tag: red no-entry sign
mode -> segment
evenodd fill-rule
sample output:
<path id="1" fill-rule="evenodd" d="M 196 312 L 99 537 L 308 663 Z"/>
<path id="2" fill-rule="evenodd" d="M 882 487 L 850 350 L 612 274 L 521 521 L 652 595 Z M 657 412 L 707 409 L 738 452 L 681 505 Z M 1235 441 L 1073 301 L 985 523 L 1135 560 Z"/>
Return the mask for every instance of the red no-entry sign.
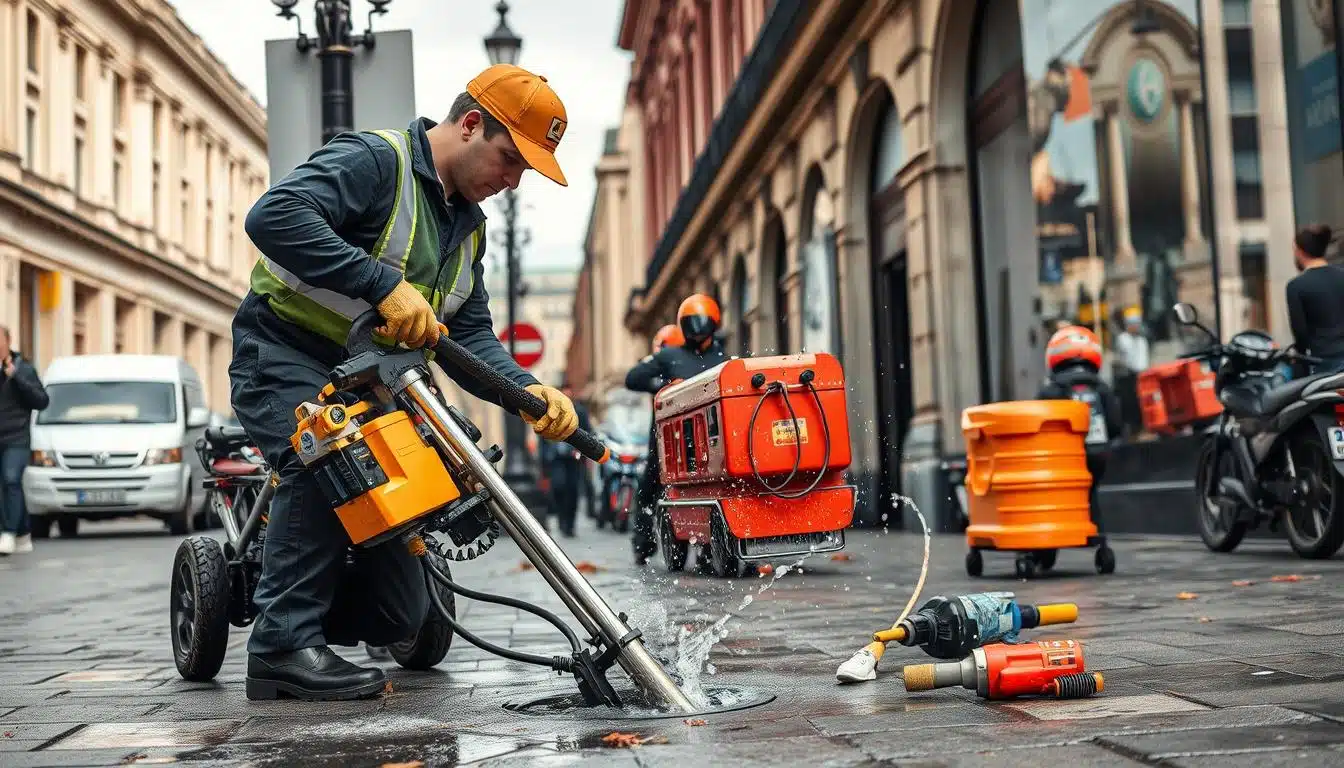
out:
<path id="1" fill-rule="evenodd" d="M 511 328 L 507 328 L 498 336 L 507 349 L 511 338 L 513 338 L 515 347 L 514 353 L 516 362 L 525 369 L 529 369 L 542 359 L 544 348 L 543 338 L 539 330 L 535 326 L 525 323 L 515 323 Z"/>

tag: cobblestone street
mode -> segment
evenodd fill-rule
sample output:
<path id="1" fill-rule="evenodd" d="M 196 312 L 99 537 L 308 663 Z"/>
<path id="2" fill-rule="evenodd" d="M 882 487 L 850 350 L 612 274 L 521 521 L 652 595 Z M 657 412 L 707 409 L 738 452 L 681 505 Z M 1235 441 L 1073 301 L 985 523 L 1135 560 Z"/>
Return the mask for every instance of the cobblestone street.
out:
<path id="1" fill-rule="evenodd" d="M 627 612 L 658 655 L 675 660 L 677 626 L 702 628 L 730 615 L 701 680 L 707 688 L 731 684 L 775 696 L 765 705 L 704 717 L 702 726 L 681 719 L 603 720 L 582 712 L 545 716 L 510 711 L 504 705 L 574 691 L 572 679 L 490 656 L 457 637 L 447 661 L 434 673 L 411 673 L 383 661 L 394 687 L 380 699 L 342 703 L 248 702 L 243 695 L 246 630 L 234 629 L 231 652 L 215 684 L 186 684 L 174 669 L 168 622 L 168 574 L 177 540 L 150 523 L 89 525 L 79 539 L 40 541 L 36 553 L 0 560 L 0 764 L 16 767 L 181 763 L 196 765 L 314 766 L 447 765 L 686 765 L 967 766 L 1015 764 L 1238 766 L 1324 766 L 1344 763 L 1344 595 L 1338 587 L 1344 561 L 1299 561 L 1282 540 L 1250 540 L 1235 554 L 1216 556 L 1192 539 L 1116 539 L 1117 572 L 1098 577 L 1089 550 L 1061 552 L 1055 573 L 1027 582 L 1014 580 L 1011 555 L 988 556 L 983 579 L 966 577 L 961 536 L 935 536 L 930 573 L 922 598 L 996 589 L 1014 590 L 1024 602 L 1076 602 L 1081 612 L 1077 624 L 1023 631 L 1024 639 L 1073 638 L 1084 642 L 1088 670 L 1105 672 L 1105 691 L 1089 699 L 986 702 L 961 687 L 907 694 L 899 677 L 902 664 L 933 661 L 917 648 L 889 647 L 876 681 L 840 687 L 834 669 L 901 612 L 918 574 L 922 540 L 914 535 L 852 530 L 844 560 L 821 554 L 785 573 L 731 580 L 688 574 L 670 579 L 657 558 L 643 571 L 630 564 L 628 537 L 594 529 L 583 519 L 578 540 L 561 540 L 573 559 L 597 566 L 589 577 L 614 608 Z M 463 585 L 522 597 L 571 617 L 507 538 L 481 559 L 453 568 Z M 560 634 L 536 617 L 458 598 L 458 617 L 486 639 L 545 654 L 567 651 Z M 612 731 L 638 735 L 645 743 L 626 749 L 602 741 Z M 342 654 L 366 664 L 362 647 Z"/>

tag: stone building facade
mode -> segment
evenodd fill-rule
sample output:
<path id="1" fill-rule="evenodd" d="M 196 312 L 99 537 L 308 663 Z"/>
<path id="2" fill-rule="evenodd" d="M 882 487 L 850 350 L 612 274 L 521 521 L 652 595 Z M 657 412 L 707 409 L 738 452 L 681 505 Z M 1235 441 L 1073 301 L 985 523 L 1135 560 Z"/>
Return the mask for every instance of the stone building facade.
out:
<path id="1" fill-rule="evenodd" d="M 242 229 L 246 212 L 268 185 L 265 112 L 164 0 L 0 0 L 0 322 L 13 330 L 15 345 L 43 369 L 56 356 L 91 353 L 164 353 L 184 356 L 202 375 L 210 408 L 220 414 L 229 413 L 227 368 L 231 354 L 230 322 L 257 254 Z"/>
<path id="2" fill-rule="evenodd" d="M 635 54 L 627 101 L 637 107 L 646 169 L 644 276 L 634 282 L 626 314 L 627 328 L 648 339 L 690 291 L 709 291 L 721 300 L 732 351 L 753 355 L 822 351 L 838 355 L 847 371 L 860 523 L 909 522 L 907 496 L 936 519 L 947 495 L 940 466 L 963 451 L 961 411 L 979 403 L 1034 397 L 1044 377 L 1044 344 L 1059 323 L 1089 324 L 1104 338 L 1107 377 L 1121 359 L 1114 342 L 1134 316 L 1147 354 L 1122 360 L 1140 370 L 1167 363 L 1200 340 L 1180 332 L 1168 312 L 1175 301 L 1190 301 L 1226 335 L 1254 323 L 1285 336 L 1281 302 L 1292 228 L 1316 220 L 1338 223 L 1341 190 L 1337 34 L 1339 19 L 1330 0 L 1110 0 L 1100 3 L 1048 3 L 1043 0 L 628 0 L 618 43 Z M 1158 441 L 1130 406 L 1124 446 L 1150 459 L 1195 452 L 1183 436 Z M 1149 507 L 1158 486 L 1192 487 L 1187 466 L 1175 463 L 1170 478 L 1126 488 L 1126 497 Z M 1249 54 L 1252 74 L 1230 92 L 1229 64 Z M 1237 121 L 1245 86 L 1253 89 L 1258 122 Z M 1237 202 L 1254 187 L 1265 200 L 1260 212 Z M 1244 244 L 1258 238 L 1268 255 L 1248 260 Z M 1281 199 L 1288 189 L 1299 203 L 1285 221 Z M 1256 137 L 1248 154 L 1246 126 Z"/>

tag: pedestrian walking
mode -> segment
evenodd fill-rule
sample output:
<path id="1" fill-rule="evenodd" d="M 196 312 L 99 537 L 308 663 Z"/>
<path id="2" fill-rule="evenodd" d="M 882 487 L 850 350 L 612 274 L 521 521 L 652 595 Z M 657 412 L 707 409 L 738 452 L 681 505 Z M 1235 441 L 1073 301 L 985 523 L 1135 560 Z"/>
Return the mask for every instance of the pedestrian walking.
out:
<path id="1" fill-rule="evenodd" d="M 9 328 L 0 325 L 0 483 L 0 555 L 32 552 L 30 520 L 23 495 L 22 476 L 30 456 L 30 438 L 29 431 L 32 413 L 46 408 L 49 403 L 48 395 L 34 366 L 13 346 Z"/>

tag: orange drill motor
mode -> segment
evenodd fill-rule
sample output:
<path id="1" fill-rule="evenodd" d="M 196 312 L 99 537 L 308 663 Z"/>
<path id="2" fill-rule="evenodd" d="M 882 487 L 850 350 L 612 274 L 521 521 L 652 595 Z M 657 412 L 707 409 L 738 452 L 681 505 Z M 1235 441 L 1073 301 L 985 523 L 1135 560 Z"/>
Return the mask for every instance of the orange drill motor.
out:
<path id="1" fill-rule="evenodd" d="M 1103 690 L 1104 682 L 1101 673 L 1086 673 L 1082 646 L 1074 640 L 1055 640 L 1018 644 L 995 643 L 978 648 L 960 662 L 943 662 L 905 666 L 903 671 L 906 691 L 922 691 L 958 685 L 977 692 L 980 697 L 990 699 L 1007 699 L 1022 695 L 1040 695 L 1058 698 L 1083 698 Z"/>

